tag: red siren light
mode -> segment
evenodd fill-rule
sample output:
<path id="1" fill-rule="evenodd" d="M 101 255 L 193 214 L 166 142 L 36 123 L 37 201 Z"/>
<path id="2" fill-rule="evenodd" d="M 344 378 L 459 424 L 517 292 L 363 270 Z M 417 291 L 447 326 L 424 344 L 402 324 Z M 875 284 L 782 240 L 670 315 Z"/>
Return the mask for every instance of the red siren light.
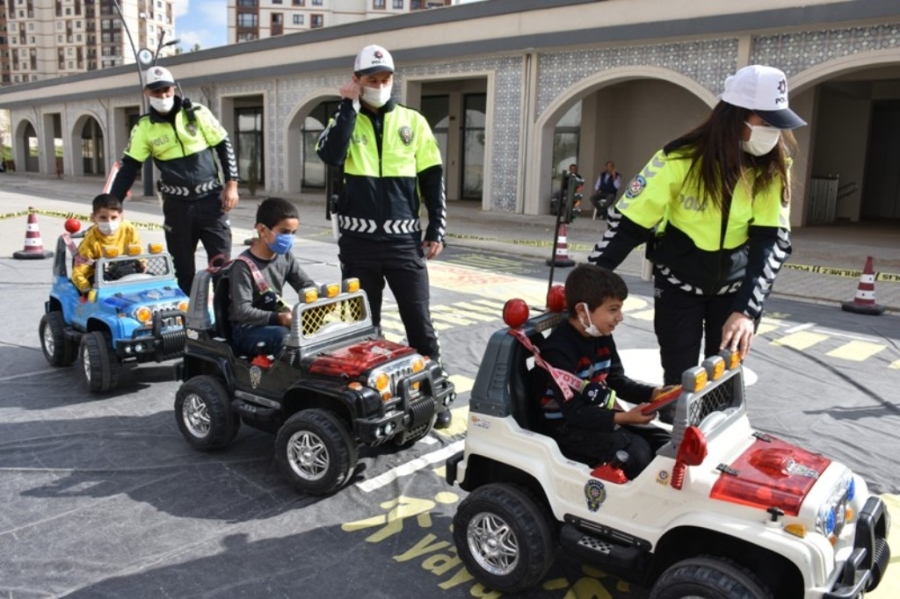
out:
<path id="1" fill-rule="evenodd" d="M 547 310 L 553 312 L 561 312 L 566 309 L 565 286 L 557 284 L 552 286 L 548 291 L 547 300 Z"/>
<path id="2" fill-rule="evenodd" d="M 528 320 L 529 314 L 529 309 L 525 301 L 519 298 L 515 298 L 507 301 L 504 306 L 502 314 L 504 323 L 511 328 L 516 328 L 520 327 Z"/>
<path id="3" fill-rule="evenodd" d="M 79 220 L 74 218 L 69 218 L 65 220 L 64 226 L 65 230 L 69 233 L 75 233 L 79 231 L 81 227 L 81 224 Z"/>

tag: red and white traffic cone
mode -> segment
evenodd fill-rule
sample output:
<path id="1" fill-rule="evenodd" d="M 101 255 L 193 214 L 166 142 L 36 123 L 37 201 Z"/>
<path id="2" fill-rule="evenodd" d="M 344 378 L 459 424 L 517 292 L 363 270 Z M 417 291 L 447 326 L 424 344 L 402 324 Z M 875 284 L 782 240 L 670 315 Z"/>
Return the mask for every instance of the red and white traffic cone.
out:
<path id="1" fill-rule="evenodd" d="M 560 223 L 559 226 L 554 258 L 546 261 L 547 265 L 554 265 L 560 267 L 570 267 L 575 265 L 575 262 L 569 258 L 567 247 L 567 225 L 564 223 Z"/>
<path id="2" fill-rule="evenodd" d="M 29 212 L 26 229 L 26 236 L 24 244 L 24 250 L 15 252 L 12 256 L 16 259 L 38 259 L 49 258 L 53 256 L 53 252 L 44 250 L 36 216 L 30 207 Z"/>
<path id="3" fill-rule="evenodd" d="M 842 303 L 842 309 L 846 311 L 870 315 L 881 315 L 885 311 L 884 307 L 877 304 L 875 297 L 875 275 L 873 265 L 873 258 L 868 256 L 859 282 L 857 291 L 853 300 Z"/>

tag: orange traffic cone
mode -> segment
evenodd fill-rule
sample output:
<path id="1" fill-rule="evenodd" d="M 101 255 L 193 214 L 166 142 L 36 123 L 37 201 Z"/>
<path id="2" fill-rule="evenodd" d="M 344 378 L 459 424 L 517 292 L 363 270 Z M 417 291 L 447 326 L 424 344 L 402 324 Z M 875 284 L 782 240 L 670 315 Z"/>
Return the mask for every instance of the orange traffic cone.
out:
<path id="1" fill-rule="evenodd" d="M 842 309 L 845 311 L 871 315 L 880 315 L 885 311 L 884 307 L 877 304 L 875 298 L 875 275 L 873 265 L 873 258 L 868 256 L 859 282 L 857 291 L 853 300 L 842 303 Z"/>
<path id="2" fill-rule="evenodd" d="M 54 256 L 53 252 L 44 250 L 36 216 L 30 207 L 29 212 L 26 229 L 26 236 L 24 244 L 24 250 L 15 252 L 12 256 L 16 259 L 39 259 L 48 258 Z"/>
<path id="3" fill-rule="evenodd" d="M 569 267 L 574 266 L 575 262 L 568 257 L 567 244 L 567 225 L 564 223 L 560 223 L 559 225 L 554 258 L 546 261 L 547 265 L 554 265 L 560 267 Z"/>

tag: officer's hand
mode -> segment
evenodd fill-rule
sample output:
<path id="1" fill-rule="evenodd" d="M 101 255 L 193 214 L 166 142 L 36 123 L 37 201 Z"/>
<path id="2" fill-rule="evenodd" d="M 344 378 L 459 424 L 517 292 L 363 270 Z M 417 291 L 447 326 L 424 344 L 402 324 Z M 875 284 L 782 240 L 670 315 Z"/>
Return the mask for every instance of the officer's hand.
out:
<path id="1" fill-rule="evenodd" d="M 749 317 L 741 313 L 733 312 L 724 325 L 722 331 L 722 340 L 719 350 L 729 349 L 731 352 L 739 351 L 742 359 L 748 355 L 750 351 L 754 335 L 754 321 Z"/>
<path id="2" fill-rule="evenodd" d="M 436 257 L 440 255 L 443 249 L 443 243 L 436 241 L 424 241 L 421 246 L 424 253 L 426 259 L 429 260 Z"/>
<path id="3" fill-rule="evenodd" d="M 361 91 L 361 86 L 355 80 L 351 80 L 350 82 L 343 85 L 339 88 L 339 92 L 342 98 L 348 98 L 355 102 L 359 100 Z"/>
<path id="4" fill-rule="evenodd" d="M 237 183 L 236 181 L 228 181 L 225 186 L 221 194 L 221 198 L 223 209 L 226 213 L 230 211 L 237 206 L 239 199 Z"/>

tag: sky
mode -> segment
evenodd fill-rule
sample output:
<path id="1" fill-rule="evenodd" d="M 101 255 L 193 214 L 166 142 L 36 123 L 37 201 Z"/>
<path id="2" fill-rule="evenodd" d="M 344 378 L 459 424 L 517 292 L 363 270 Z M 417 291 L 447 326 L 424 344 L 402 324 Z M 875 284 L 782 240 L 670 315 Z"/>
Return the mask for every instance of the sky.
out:
<path id="1" fill-rule="evenodd" d="M 180 42 L 179 45 L 185 52 L 190 50 L 198 43 L 201 49 L 207 49 L 225 45 L 227 41 L 227 0 L 174 0 L 173 6 L 175 15 L 176 35 Z M 461 4 L 480 0 L 460 0 Z"/>

